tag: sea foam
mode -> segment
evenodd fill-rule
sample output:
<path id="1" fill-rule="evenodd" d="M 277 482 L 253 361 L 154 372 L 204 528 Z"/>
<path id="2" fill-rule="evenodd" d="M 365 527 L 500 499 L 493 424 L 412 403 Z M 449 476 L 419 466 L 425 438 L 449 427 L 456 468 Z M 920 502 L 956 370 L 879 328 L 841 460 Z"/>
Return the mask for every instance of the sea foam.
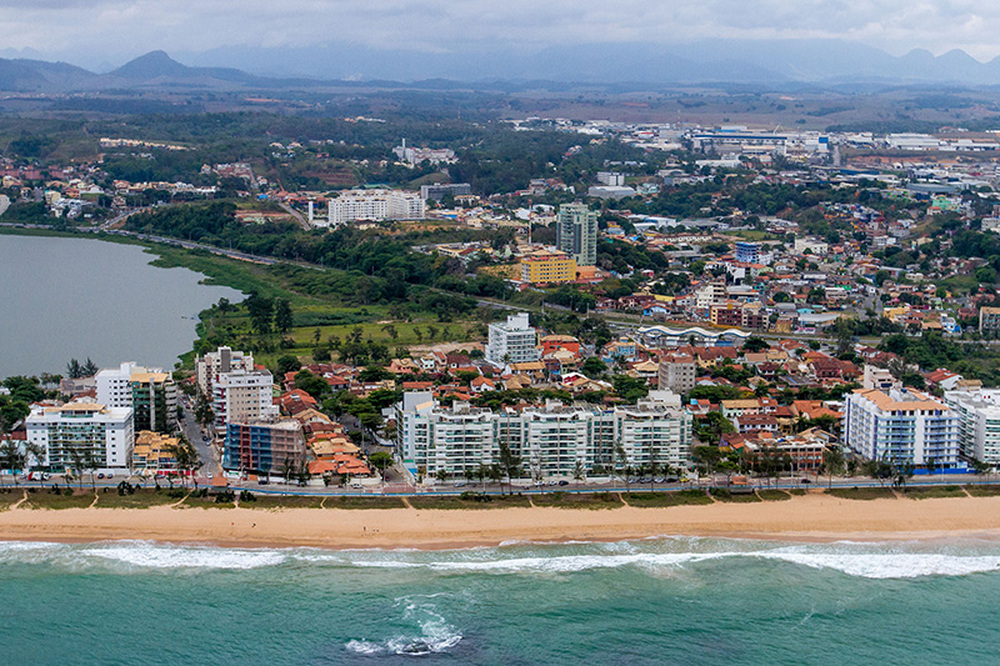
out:
<path id="1" fill-rule="evenodd" d="M 383 641 L 351 640 L 344 645 L 350 651 L 364 655 L 378 655 L 391 654 L 413 656 L 421 656 L 445 652 L 459 643 L 462 639 L 462 635 L 437 610 L 433 603 L 426 601 L 437 595 L 424 596 L 422 601 L 416 601 L 406 596 L 397 600 L 397 606 L 403 601 L 404 610 L 402 621 L 407 624 L 416 623 L 420 630 L 418 635 L 399 634 Z"/>
<path id="2" fill-rule="evenodd" d="M 423 570 L 441 575 L 567 575 L 588 571 L 629 568 L 655 575 L 666 575 L 724 560 L 783 562 L 793 566 L 837 571 L 849 576 L 871 579 L 906 579 L 933 576 L 960 576 L 1000 570 L 1000 544 L 977 544 L 973 547 L 933 546 L 926 544 L 789 544 L 730 539 L 667 538 L 613 543 L 521 544 L 498 547 L 439 551 L 385 550 L 334 551 L 306 548 L 227 548 L 193 545 L 185 546 L 138 541 L 89 544 L 63 544 L 28 542 L 0 542 L 0 566 L 45 564 L 76 571 L 91 569 L 121 574 L 164 571 L 246 570 L 277 567 Z M 378 643 L 379 651 L 396 649 L 395 644 Z"/>

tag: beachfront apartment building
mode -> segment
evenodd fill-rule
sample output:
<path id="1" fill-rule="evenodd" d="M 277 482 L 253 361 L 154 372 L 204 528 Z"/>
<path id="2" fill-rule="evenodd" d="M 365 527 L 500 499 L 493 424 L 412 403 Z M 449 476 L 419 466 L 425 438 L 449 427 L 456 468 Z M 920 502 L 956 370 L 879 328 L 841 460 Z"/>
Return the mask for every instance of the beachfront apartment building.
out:
<path id="1" fill-rule="evenodd" d="M 578 472 L 608 474 L 624 462 L 633 467 L 668 464 L 680 467 L 689 463 L 692 438 L 692 416 L 680 408 L 679 397 L 668 392 L 652 392 L 648 398 L 632 406 L 604 409 L 584 402 L 568 405 L 552 400 L 517 411 L 510 409 L 498 412 L 456 401 L 451 407 L 443 407 L 434 402 L 431 392 L 407 392 L 396 406 L 397 452 L 411 471 L 432 477 L 441 472 L 451 476 L 458 476 L 501 461 L 501 445 L 508 446 L 512 454 L 520 457 L 525 474 L 535 479 L 570 478 Z M 624 457 L 617 453 L 619 445 Z"/>
<path id="2" fill-rule="evenodd" d="M 95 376 L 96 388 L 96 402 L 111 408 L 132 408 L 135 427 L 140 429 L 168 433 L 174 431 L 177 425 L 177 388 L 171 374 L 159 368 L 147 368 L 132 362 L 123 362 L 117 369 L 101 369 Z"/>
<path id="3" fill-rule="evenodd" d="M 887 392 L 875 389 L 858 389 L 846 396 L 843 421 L 843 443 L 855 452 L 869 459 L 880 460 L 884 459 L 900 467 L 907 466 L 919 467 L 932 466 L 938 469 L 958 469 L 966 467 L 960 460 L 960 428 L 959 417 L 953 409 L 924 393 L 908 389 L 891 389 Z"/>
<path id="4" fill-rule="evenodd" d="M 338 196 L 328 200 L 328 226 L 337 227 L 352 221 L 413 220 L 421 220 L 426 218 L 426 201 L 416 192 L 380 189 L 371 190 L 352 190 L 340 192 Z"/>
<path id="5" fill-rule="evenodd" d="M 537 346 L 537 331 L 530 326 L 528 313 L 523 312 L 507 316 L 507 321 L 488 324 L 488 341 L 485 351 L 485 359 L 496 366 L 503 366 L 514 363 L 523 363 L 536 361 L 540 360 L 540 352 Z"/>
<path id="6" fill-rule="evenodd" d="M 164 472 L 174 472 L 178 470 L 178 463 L 175 452 L 179 439 L 155 431 L 142 430 L 137 433 L 132 452 L 131 469 L 138 474 L 152 474 Z"/>
<path id="7" fill-rule="evenodd" d="M 273 377 L 268 370 L 235 370 L 228 372 L 220 373 L 214 381 L 212 393 L 212 407 L 215 417 L 216 432 L 220 435 L 224 435 L 226 431 L 226 424 L 230 422 L 249 422 L 259 420 L 271 420 L 279 416 L 279 407 L 274 404 Z"/>
<path id="8" fill-rule="evenodd" d="M 132 408 L 126 407 L 108 407 L 82 398 L 59 407 L 35 405 L 25 422 L 27 442 L 38 447 L 43 453 L 39 463 L 55 473 L 63 473 L 69 470 L 81 471 L 81 466 L 90 467 L 96 472 L 125 472 L 129 469 L 134 436 Z"/>
<path id="9" fill-rule="evenodd" d="M 252 371 L 254 367 L 254 359 L 252 353 L 232 350 L 229 346 L 221 346 L 214 352 L 209 352 L 202 356 L 196 358 L 196 379 L 199 389 L 203 395 L 210 396 L 215 379 L 221 373 L 227 373 L 235 370 Z"/>
<path id="10" fill-rule="evenodd" d="M 294 418 L 275 420 L 254 420 L 227 423 L 223 450 L 222 467 L 227 470 L 251 471 L 269 474 L 298 473 L 307 463 L 307 451 L 302 424 Z"/>
<path id="11" fill-rule="evenodd" d="M 944 394 L 945 403 L 955 411 L 959 418 L 959 440 L 962 453 L 968 457 L 974 458 L 993 467 L 1000 466 L 1000 389 L 947 390 Z"/>

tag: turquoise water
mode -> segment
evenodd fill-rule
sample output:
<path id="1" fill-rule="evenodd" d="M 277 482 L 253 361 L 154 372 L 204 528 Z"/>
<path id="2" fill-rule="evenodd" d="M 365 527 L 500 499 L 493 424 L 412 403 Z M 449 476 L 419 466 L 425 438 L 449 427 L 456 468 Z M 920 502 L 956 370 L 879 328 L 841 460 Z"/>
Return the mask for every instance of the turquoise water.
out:
<path id="1" fill-rule="evenodd" d="M 82 544 L 0 543 L 0 662 L 14 664 L 339 664 L 464 663 L 487 664 L 753 664 L 996 663 L 1000 601 L 1000 544 L 980 541 L 891 544 L 800 544 L 724 539 L 663 538 L 620 543 L 526 544 L 438 552 L 357 550 L 250 549 L 157 545 L 141 542 Z"/>

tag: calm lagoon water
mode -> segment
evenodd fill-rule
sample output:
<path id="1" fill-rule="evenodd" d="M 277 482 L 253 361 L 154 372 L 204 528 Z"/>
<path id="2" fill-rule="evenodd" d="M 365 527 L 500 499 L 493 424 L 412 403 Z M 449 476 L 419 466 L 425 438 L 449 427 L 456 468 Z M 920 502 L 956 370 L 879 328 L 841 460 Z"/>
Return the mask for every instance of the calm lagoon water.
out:
<path id="1" fill-rule="evenodd" d="M 237 302 L 243 295 L 230 288 L 199 284 L 203 276 L 186 268 L 161 269 L 148 264 L 155 258 L 140 247 L 89 239 L 0 235 L 0 283 L 3 295 L 0 299 L 0 378 L 17 374 L 64 373 L 69 358 L 92 359 L 101 367 L 111 367 L 126 361 L 172 369 L 179 355 L 189 350 L 195 338 L 198 313 L 223 297 Z"/>

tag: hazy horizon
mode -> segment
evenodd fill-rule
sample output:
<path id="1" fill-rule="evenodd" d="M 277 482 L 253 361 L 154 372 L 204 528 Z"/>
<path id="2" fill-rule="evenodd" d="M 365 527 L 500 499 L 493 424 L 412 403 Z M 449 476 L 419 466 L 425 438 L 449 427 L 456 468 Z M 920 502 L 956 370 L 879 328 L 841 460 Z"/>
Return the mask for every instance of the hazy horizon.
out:
<path id="1" fill-rule="evenodd" d="M 712 39 L 763 41 L 793 39 L 843 40 L 881 49 L 897 57 L 917 48 L 939 55 L 958 48 L 983 63 L 1000 55 L 994 33 L 1000 22 L 1000 5 L 979 0 L 912 3 L 901 0 L 870 0 L 864 3 L 835 4 L 819 0 L 791 4 L 774 0 L 758 0 L 749 3 L 730 0 L 675 0 L 663 5 L 632 0 L 614 4 L 557 0 L 542 4 L 516 0 L 499 5 L 478 0 L 459 2 L 396 0 L 375 4 L 350 0 L 291 0 L 281 3 L 246 0 L 235 11 L 232 3 L 220 1 L 152 0 L 2 0 L 3 54 L 68 62 L 104 72 L 150 51 L 160 49 L 192 64 L 239 64 L 210 60 L 215 50 L 266 49 L 360 48 L 479 58 L 513 52 L 532 54 L 550 47 L 577 44 L 646 44 L 666 46 Z"/>

